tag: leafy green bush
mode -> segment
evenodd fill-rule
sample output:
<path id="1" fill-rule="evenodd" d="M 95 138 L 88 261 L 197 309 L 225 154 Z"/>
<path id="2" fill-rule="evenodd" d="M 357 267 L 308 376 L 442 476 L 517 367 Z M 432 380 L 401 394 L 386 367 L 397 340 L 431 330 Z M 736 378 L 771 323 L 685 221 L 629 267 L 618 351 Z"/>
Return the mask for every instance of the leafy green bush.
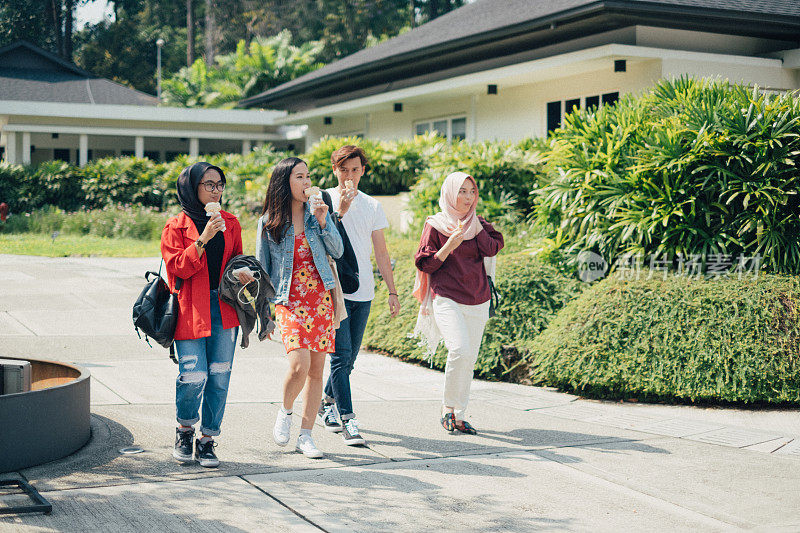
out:
<path id="1" fill-rule="evenodd" d="M 388 195 L 407 190 L 416 182 L 418 174 L 424 166 L 424 161 L 421 155 L 419 143 L 412 141 L 376 141 L 353 137 L 342 138 L 336 137 L 324 137 L 316 144 L 303 157 L 308 163 L 313 181 L 323 187 L 334 187 L 337 183 L 331 165 L 331 155 L 336 149 L 349 144 L 361 147 L 369 159 L 370 168 L 359 185 L 359 189 L 368 194 Z"/>
<path id="2" fill-rule="evenodd" d="M 533 382 L 557 386 L 579 394 L 607 398 L 669 399 L 763 403 L 800 402 L 800 280 L 796 277 L 762 275 L 756 281 L 752 278 L 693 279 L 671 275 L 667 279 L 657 278 L 626 281 L 611 277 L 596 284 L 562 309 L 540 336 L 523 342 L 523 348 L 529 351 L 530 376 Z"/>
<path id="3" fill-rule="evenodd" d="M 324 47 L 323 41 L 306 41 L 299 47 L 291 44 L 292 32 L 285 30 L 269 38 L 256 37 L 248 44 L 243 39 L 239 41 L 235 52 L 216 56 L 214 66 L 207 67 L 204 59 L 197 59 L 191 66 L 182 68 L 179 72 L 164 81 L 163 100 L 166 104 L 185 107 L 234 107 L 238 101 L 257 94 L 310 72 L 322 66 L 317 60 Z"/>
<path id="4" fill-rule="evenodd" d="M 476 375 L 488 379 L 514 381 L 523 377 L 523 353 L 519 348 L 521 342 L 534 337 L 546 327 L 550 319 L 569 301 L 586 287 L 581 282 L 560 272 L 557 268 L 539 260 L 528 251 L 499 255 L 496 286 L 503 295 L 504 301 L 497 316 L 489 320 L 476 367 Z M 402 307 L 398 317 L 391 319 L 388 307 L 388 291 L 384 282 L 378 285 L 363 342 L 366 347 L 406 360 L 425 361 L 425 353 L 416 340 L 409 337 L 414 328 L 419 307 L 412 294 L 415 272 L 413 257 L 419 242 L 413 239 L 390 237 L 388 241 L 389 250 L 396 263 L 394 277 Z M 433 367 L 443 369 L 446 362 L 446 351 L 442 344 L 432 362 Z"/>
<path id="5" fill-rule="evenodd" d="M 771 272 L 800 273 L 800 199 L 798 193 L 800 150 L 800 102 L 795 95 L 764 95 L 757 89 L 731 85 L 725 82 L 682 80 L 660 82 L 655 89 L 639 98 L 626 97 L 614 106 L 569 114 L 562 128 L 554 132 L 548 156 L 548 177 L 539 192 L 538 220 L 552 228 L 552 236 L 573 254 L 583 249 L 596 250 L 609 259 L 628 253 L 666 257 L 700 255 L 705 262 L 712 253 L 762 257 L 762 262 Z"/>
<path id="6" fill-rule="evenodd" d="M 422 153 L 426 163 L 417 183 L 413 186 L 410 207 L 414 217 L 413 227 L 420 229 L 426 217 L 440 210 L 438 203 L 442 184 L 447 175 L 456 171 L 466 172 L 476 179 L 481 200 L 478 209 L 479 213 L 488 219 L 511 225 L 518 222 L 532 211 L 539 182 L 542 177 L 544 157 L 532 145 L 532 141 L 516 144 L 493 142 L 470 144 L 462 141 L 449 144 L 439 137 L 435 143 L 427 145 Z"/>

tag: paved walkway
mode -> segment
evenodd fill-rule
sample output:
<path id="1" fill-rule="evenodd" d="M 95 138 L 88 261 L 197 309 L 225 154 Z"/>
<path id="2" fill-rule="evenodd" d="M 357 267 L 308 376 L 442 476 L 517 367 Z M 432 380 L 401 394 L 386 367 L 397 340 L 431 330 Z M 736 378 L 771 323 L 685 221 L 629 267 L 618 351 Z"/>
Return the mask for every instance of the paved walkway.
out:
<path id="1" fill-rule="evenodd" d="M 271 442 L 271 427 L 280 402 L 280 383 L 287 364 L 280 344 L 252 340 L 250 348 L 237 351 L 225 421 L 217 452 L 223 462 L 218 470 L 177 464 L 170 456 L 174 427 L 174 366 L 163 349 L 151 349 L 133 333 L 129 310 L 143 282 L 142 272 L 158 266 L 156 259 L 53 259 L 0 255 L 0 355 L 27 355 L 81 364 L 92 372 L 92 438 L 86 447 L 66 459 L 0 476 L 23 476 L 55 506 L 52 515 L 0 516 L 0 531 L 415 531 L 426 530 L 501 531 L 659 531 L 800 531 L 800 417 L 795 411 L 717 409 L 588 401 L 547 389 L 475 381 L 468 418 L 481 432 L 476 436 L 448 435 L 437 424 L 443 374 L 369 353 L 361 353 L 353 377 L 355 405 L 368 446 L 346 447 L 337 435 L 315 428 L 315 440 L 327 456 L 314 461 Z M 118 450 L 131 445 L 143 447 L 144 453 L 123 456 Z"/>

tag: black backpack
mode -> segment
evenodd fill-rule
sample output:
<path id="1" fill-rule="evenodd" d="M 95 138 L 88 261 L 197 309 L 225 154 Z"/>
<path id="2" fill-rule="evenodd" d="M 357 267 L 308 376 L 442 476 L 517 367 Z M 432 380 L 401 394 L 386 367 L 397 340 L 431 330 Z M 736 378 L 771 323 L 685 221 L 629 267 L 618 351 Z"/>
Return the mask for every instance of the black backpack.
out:
<path id="1" fill-rule="evenodd" d="M 359 276 L 358 265 L 356 257 L 348 236 L 341 221 L 336 217 L 332 217 L 343 242 L 344 251 L 342 256 L 335 260 L 343 293 L 347 294 L 351 294 L 357 291 L 359 287 Z M 322 191 L 322 196 L 323 200 L 328 207 L 331 214 L 333 210 L 330 194 L 326 191 Z"/>
<path id="2" fill-rule="evenodd" d="M 149 271 L 145 273 L 146 284 L 134 304 L 132 313 L 133 323 L 137 334 L 141 338 L 140 330 L 145 336 L 145 341 L 151 346 L 149 339 L 153 340 L 165 348 L 170 348 L 170 357 L 175 361 L 173 342 L 179 310 L 177 295 L 171 292 L 161 275 L 161 265 L 158 272 Z M 182 285 L 182 279 L 177 278 L 175 290 L 179 290 Z"/>

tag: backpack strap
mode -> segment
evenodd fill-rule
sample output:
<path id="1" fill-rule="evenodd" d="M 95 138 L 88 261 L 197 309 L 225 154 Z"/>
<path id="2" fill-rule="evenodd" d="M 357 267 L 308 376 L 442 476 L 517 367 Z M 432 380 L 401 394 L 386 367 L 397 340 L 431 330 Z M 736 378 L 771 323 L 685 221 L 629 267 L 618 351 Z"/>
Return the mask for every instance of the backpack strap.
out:
<path id="1" fill-rule="evenodd" d="M 333 220 L 337 225 L 340 223 L 340 219 L 338 215 L 334 210 L 332 206 L 332 200 L 330 194 L 326 190 L 322 190 L 321 195 L 324 203 L 328 206 L 329 210 L 329 214 L 330 214 Z"/>
<path id="2" fill-rule="evenodd" d="M 175 289 L 174 287 L 175 292 L 178 292 L 182 286 L 184 281 L 182 278 L 176 277 L 175 284 Z M 161 275 L 162 266 L 164 265 L 164 260 L 162 256 L 158 272 L 159 278 Z"/>

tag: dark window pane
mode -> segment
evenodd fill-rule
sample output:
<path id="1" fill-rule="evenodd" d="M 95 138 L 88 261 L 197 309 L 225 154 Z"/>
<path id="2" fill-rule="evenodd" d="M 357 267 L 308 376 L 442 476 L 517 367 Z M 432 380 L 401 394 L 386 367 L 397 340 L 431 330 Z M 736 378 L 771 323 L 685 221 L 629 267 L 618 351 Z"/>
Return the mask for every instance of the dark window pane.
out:
<path id="1" fill-rule="evenodd" d="M 430 129 L 430 125 L 431 124 L 427 123 L 416 124 L 416 135 L 422 135 L 426 133 Z"/>
<path id="2" fill-rule="evenodd" d="M 155 151 L 145 151 L 144 153 L 144 157 L 147 158 L 151 159 L 153 161 L 159 161 L 159 152 Z"/>
<path id="3" fill-rule="evenodd" d="M 612 105 L 616 103 L 619 99 L 619 92 L 613 92 L 611 93 L 607 93 L 602 95 L 602 101 L 603 105 Z"/>
<path id="4" fill-rule="evenodd" d="M 561 121 L 561 101 L 557 101 L 555 102 L 549 102 L 547 105 L 547 130 L 548 132 L 556 129 L 560 127 Z"/>
<path id="5" fill-rule="evenodd" d="M 466 118 L 459 118 L 457 119 L 453 119 L 451 124 L 452 140 L 464 140 L 466 137 Z"/>
<path id="6" fill-rule="evenodd" d="M 53 159 L 63 161 L 69 163 L 70 161 L 70 149 L 53 149 Z"/>
<path id="7" fill-rule="evenodd" d="M 447 120 L 440 121 L 433 121 L 433 131 L 439 135 L 443 137 L 447 137 Z"/>
<path id="8" fill-rule="evenodd" d="M 580 100 L 579 98 L 577 99 L 571 99 L 566 101 L 565 104 L 565 114 L 567 114 L 572 112 L 576 109 L 580 109 Z"/>
<path id="9" fill-rule="evenodd" d="M 134 156 L 135 152 L 132 150 L 121 150 L 121 156 L 127 157 L 132 156 Z"/>
<path id="10" fill-rule="evenodd" d="M 600 101 L 600 97 L 598 96 L 590 96 L 585 98 L 585 106 L 587 110 L 595 109 L 600 106 L 599 105 Z"/>

